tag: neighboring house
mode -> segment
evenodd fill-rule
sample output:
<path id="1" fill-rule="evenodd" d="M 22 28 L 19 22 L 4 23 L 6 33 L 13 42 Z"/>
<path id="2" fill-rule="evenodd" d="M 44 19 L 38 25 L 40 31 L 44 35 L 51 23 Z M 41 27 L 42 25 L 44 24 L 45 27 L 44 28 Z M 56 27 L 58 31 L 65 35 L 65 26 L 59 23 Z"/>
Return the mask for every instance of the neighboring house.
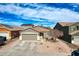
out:
<path id="1" fill-rule="evenodd" d="M 6 25 L 4 24 L 0 24 L 0 36 L 2 36 L 6 37 L 7 40 L 14 39 L 12 38 L 19 37 L 19 31 L 22 29 L 19 27 Z"/>
<path id="2" fill-rule="evenodd" d="M 57 30 L 54 32 L 54 34 L 58 34 L 57 33 L 56 31 L 58 31 L 60 34 L 59 33 L 57 37 L 63 39 L 68 42 L 76 44 L 79 44 L 79 22 L 59 22 L 59 24 L 58 22 L 54 28 L 54 30 Z"/>
<path id="3" fill-rule="evenodd" d="M 31 29 L 29 25 L 26 25 L 23 31 L 20 32 L 21 36 L 20 34 L 20 39 L 23 40 L 40 40 L 48 37 L 48 34 L 45 32 L 49 32 L 49 29 L 41 26 L 33 26 Z M 23 27 L 22 26 L 22 28 L 23 28 Z M 28 28 L 27 29 L 27 27 L 28 27 Z M 25 28 L 26 28 L 26 29 L 25 30 Z"/>

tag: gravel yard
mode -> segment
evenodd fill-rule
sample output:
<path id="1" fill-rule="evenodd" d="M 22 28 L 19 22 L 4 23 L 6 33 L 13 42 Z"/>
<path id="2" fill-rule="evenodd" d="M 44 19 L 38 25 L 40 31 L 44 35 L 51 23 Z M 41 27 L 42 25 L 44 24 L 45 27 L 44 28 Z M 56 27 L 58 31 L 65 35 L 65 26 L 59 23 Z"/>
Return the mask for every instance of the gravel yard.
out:
<path id="1" fill-rule="evenodd" d="M 59 40 L 56 42 L 52 42 L 46 41 L 42 42 L 38 41 L 33 41 L 21 40 L 18 40 L 11 42 L 6 45 L 2 46 L 0 49 L 0 55 L 3 56 L 66 56 L 70 55 L 70 54 L 73 49 L 71 48 L 65 43 L 60 40 Z"/>

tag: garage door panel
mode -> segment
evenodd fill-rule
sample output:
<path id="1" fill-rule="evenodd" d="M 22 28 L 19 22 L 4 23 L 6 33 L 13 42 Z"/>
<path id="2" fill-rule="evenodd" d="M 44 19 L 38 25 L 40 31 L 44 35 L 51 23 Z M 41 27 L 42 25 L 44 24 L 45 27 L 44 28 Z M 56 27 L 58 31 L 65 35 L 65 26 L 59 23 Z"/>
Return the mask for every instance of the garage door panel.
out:
<path id="1" fill-rule="evenodd" d="M 37 35 L 33 34 L 23 34 L 22 37 L 23 40 L 36 40 L 37 39 Z"/>

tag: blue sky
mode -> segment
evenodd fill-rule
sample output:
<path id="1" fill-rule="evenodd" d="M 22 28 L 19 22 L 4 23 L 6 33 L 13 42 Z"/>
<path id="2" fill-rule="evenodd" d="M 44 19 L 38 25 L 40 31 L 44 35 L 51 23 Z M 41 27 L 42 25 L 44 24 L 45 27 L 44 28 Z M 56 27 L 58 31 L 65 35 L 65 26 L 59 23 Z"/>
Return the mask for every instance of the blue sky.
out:
<path id="1" fill-rule="evenodd" d="M 18 26 L 22 24 L 28 24 L 41 25 L 47 27 L 52 27 L 58 22 L 79 22 L 79 4 L 77 3 L 0 3 L 0 23 L 12 25 L 18 25 Z"/>

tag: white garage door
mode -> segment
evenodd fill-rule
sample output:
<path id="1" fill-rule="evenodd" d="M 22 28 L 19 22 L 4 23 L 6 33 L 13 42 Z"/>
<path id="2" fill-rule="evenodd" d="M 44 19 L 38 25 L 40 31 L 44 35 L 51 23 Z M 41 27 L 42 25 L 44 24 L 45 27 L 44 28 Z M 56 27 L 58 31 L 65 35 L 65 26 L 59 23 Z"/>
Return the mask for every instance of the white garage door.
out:
<path id="1" fill-rule="evenodd" d="M 22 39 L 25 40 L 37 40 L 37 35 L 35 34 L 22 34 Z"/>
<path id="2" fill-rule="evenodd" d="M 0 36 L 3 36 L 7 38 L 8 39 L 9 38 L 9 34 L 5 32 L 0 32 Z"/>
<path id="3" fill-rule="evenodd" d="M 79 43 L 79 36 L 74 36 L 74 43 Z"/>

